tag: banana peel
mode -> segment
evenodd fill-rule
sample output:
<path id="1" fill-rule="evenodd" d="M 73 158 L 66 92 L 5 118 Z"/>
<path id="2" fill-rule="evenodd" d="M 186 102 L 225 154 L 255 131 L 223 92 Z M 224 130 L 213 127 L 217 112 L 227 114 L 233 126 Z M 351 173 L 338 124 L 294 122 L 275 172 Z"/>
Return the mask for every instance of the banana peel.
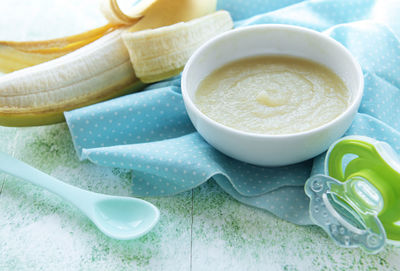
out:
<path id="1" fill-rule="evenodd" d="M 35 65 L 57 58 L 84 46 L 98 39 L 108 33 L 122 26 L 121 25 L 107 24 L 107 25 L 75 35 L 55 39 L 39 41 L 16 42 L 12 41 L 0 41 L 0 72 L 8 73 Z"/>
<path id="2" fill-rule="evenodd" d="M 135 32 L 148 29 L 153 29 L 164 26 L 167 26 L 181 22 L 186 22 L 196 18 L 202 17 L 215 11 L 216 9 L 217 0 L 159 0 L 157 1 L 149 0 L 150 4 L 143 13 L 143 16 L 137 23 L 130 27 L 129 32 Z"/>

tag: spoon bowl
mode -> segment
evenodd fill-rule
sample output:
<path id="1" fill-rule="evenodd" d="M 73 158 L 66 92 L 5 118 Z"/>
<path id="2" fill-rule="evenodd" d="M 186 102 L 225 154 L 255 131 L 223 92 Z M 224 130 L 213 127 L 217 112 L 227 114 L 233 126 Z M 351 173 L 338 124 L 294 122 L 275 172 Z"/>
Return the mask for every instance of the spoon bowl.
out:
<path id="1" fill-rule="evenodd" d="M 60 196 L 65 199 L 78 208 L 106 235 L 113 238 L 122 240 L 135 239 L 149 232 L 157 223 L 159 219 L 159 211 L 155 206 L 148 202 L 140 199 L 127 197 L 122 197 L 102 194 L 84 190 L 62 182 L 51 176 L 34 168 L 27 164 L 8 155 L 0 152 L 0 170 L 16 177 L 26 180 Z"/>
<path id="2" fill-rule="evenodd" d="M 108 197 L 110 198 L 102 199 L 95 203 L 93 215 L 91 219 L 102 232 L 111 237 L 122 240 L 137 238 L 145 234 L 154 227 L 158 220 L 159 216 L 159 210 L 153 205 L 143 200 L 134 198 Z"/>

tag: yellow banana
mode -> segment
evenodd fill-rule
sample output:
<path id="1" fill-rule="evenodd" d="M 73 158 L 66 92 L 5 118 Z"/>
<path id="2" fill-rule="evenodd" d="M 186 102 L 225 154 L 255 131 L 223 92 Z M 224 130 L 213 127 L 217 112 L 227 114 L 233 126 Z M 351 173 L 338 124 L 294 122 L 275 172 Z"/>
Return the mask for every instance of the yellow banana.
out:
<path id="1" fill-rule="evenodd" d="M 67 37 L 49 40 L 24 42 L 0 41 L 0 72 L 7 73 L 38 64 L 57 58 L 92 42 L 108 33 L 125 25 L 133 25 L 129 31 L 136 31 L 170 25 L 178 22 L 191 20 L 191 19 L 203 16 L 214 11 L 216 6 L 216 0 L 208 0 L 204 1 L 192 0 L 142 0 L 129 11 L 129 14 L 125 14 L 120 8 L 116 0 L 102 0 L 101 7 L 103 13 L 110 23 L 104 26 L 79 34 Z"/>
<path id="2" fill-rule="evenodd" d="M 12 63 L 15 69 L 43 62 L 37 65 L 19 70 L 0 77 L 0 125 L 9 126 L 29 126 L 56 123 L 64 120 L 63 112 L 129 93 L 142 88 L 144 84 L 137 78 L 131 63 L 128 51 L 122 40 L 122 34 L 132 30 L 132 25 L 124 26 L 115 22 L 110 22 L 110 24 L 102 28 L 66 38 L 49 41 L 28 43 L 0 43 L 0 63 Z M 194 18 L 181 15 L 185 12 L 178 12 L 161 20 L 156 11 L 160 12 L 161 3 L 166 6 L 168 1 L 162 0 L 150 1 L 148 5 L 144 7 L 134 16 L 130 16 L 130 21 L 138 24 L 146 18 L 149 27 L 158 27 L 172 24 L 176 21 L 190 20 Z M 200 8 L 196 10 L 189 10 L 187 14 L 196 18 L 211 12 L 215 7 L 215 0 L 204 0 L 194 5 L 195 0 L 168 0 L 172 3 L 182 3 L 181 8 Z M 163 35 L 165 40 L 172 40 L 176 35 L 174 30 L 164 29 L 168 34 Z M 169 68 L 182 65 L 180 61 L 179 64 L 164 67 L 163 74 L 172 74 Z M 208 29 L 215 20 L 207 19 L 202 25 Z M 88 42 L 91 38 L 96 40 L 78 49 L 79 45 Z M 70 49 L 75 51 L 60 56 L 56 55 Z M 207 31 L 197 29 L 189 32 L 198 33 Z M 188 54 L 184 45 L 179 49 Z M 169 56 L 167 62 L 173 63 L 174 59 Z M 146 27 L 145 20 L 139 28 Z M 213 28 L 214 35 L 220 32 Z M 112 4 L 116 0 L 105 0 Z M 145 33 L 151 39 L 156 37 Z M 152 16 L 158 17 L 154 19 L 155 23 L 151 20 Z M 152 64 L 143 59 L 143 63 Z M 202 36 L 202 40 L 210 37 Z M 179 25 L 178 30 L 183 31 Z M 142 42 L 144 47 L 149 47 Z"/>

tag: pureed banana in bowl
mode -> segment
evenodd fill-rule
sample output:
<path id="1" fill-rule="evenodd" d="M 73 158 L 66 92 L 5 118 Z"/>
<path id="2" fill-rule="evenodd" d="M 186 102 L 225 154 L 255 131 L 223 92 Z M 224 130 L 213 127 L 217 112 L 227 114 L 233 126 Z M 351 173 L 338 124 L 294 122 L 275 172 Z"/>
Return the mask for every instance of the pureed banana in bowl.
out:
<path id="1" fill-rule="evenodd" d="M 212 39 L 197 50 L 191 57 L 186 65 L 182 75 L 182 94 L 189 117 L 197 130 L 208 143 L 227 155 L 239 160 L 260 166 L 278 166 L 292 164 L 309 159 L 323 152 L 348 129 L 358 109 L 363 91 L 363 78 L 360 66 L 348 50 L 339 43 L 325 35 L 315 31 L 300 27 L 284 25 L 258 25 L 233 30 Z"/>
<path id="2" fill-rule="evenodd" d="M 332 120 L 342 113 L 348 105 L 349 94 L 344 82 L 333 72 L 320 64 L 305 59 L 286 56 L 268 55 L 241 59 L 227 64 L 208 75 L 200 84 L 195 95 L 195 104 L 203 113 L 212 119 L 226 126 L 248 132 L 264 134 L 287 134 L 305 131 L 318 127 Z"/>

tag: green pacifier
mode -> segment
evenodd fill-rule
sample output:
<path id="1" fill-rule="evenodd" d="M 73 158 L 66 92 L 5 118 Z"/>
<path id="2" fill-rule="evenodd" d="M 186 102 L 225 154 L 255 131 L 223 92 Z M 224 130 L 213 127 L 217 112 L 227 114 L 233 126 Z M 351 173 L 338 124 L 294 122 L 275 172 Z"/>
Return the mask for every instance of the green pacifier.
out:
<path id="1" fill-rule="evenodd" d="M 328 150 L 325 161 L 325 175 L 320 174 L 310 177 L 305 184 L 305 192 L 310 198 L 310 217 L 314 223 L 324 229 L 337 244 L 344 247 L 360 247 L 370 253 L 377 253 L 382 249 L 386 241 L 398 243 L 400 239 L 400 160 L 394 150 L 386 143 L 371 138 L 359 136 L 349 136 L 336 141 Z"/>

